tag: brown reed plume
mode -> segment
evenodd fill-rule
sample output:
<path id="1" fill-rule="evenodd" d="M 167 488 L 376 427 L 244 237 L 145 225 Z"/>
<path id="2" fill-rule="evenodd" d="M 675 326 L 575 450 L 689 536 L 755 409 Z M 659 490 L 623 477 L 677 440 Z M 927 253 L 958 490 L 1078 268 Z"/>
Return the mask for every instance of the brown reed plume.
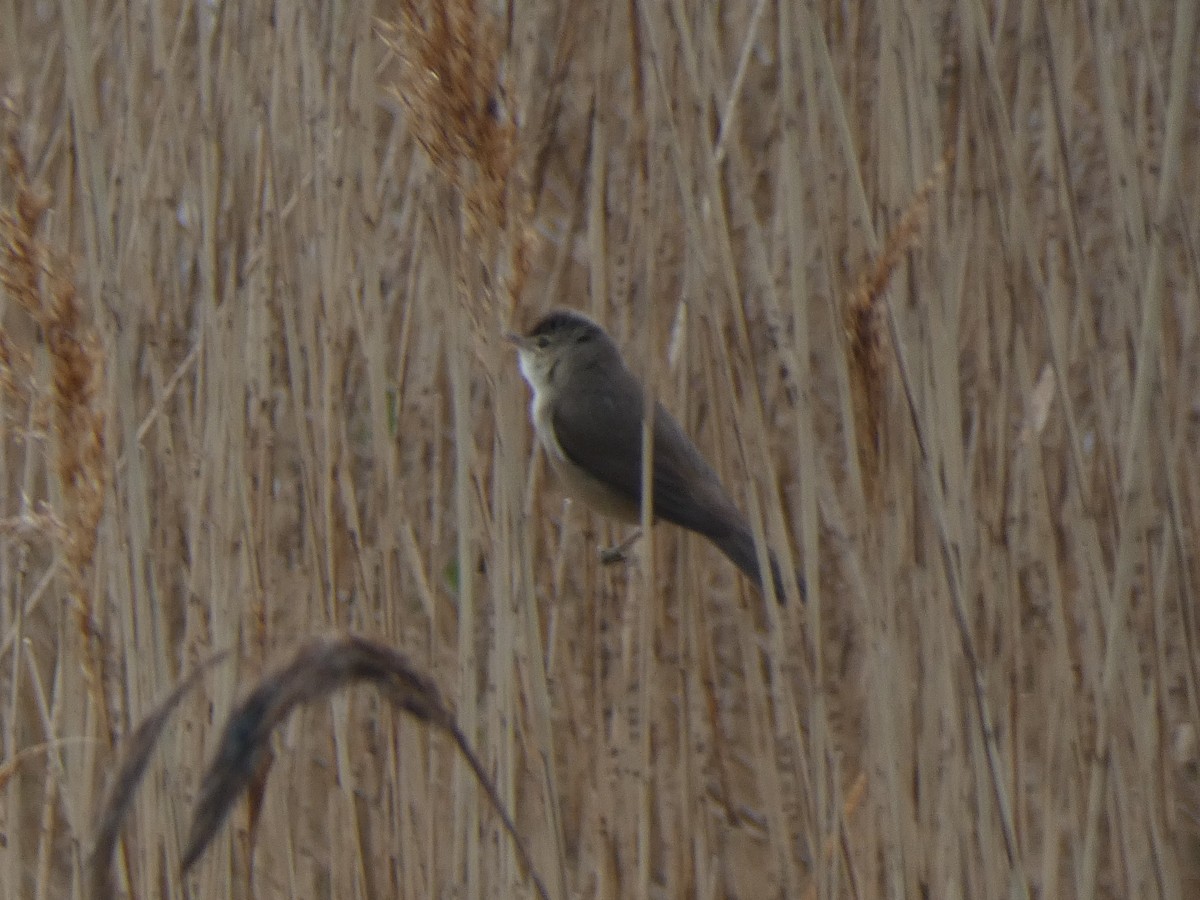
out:
<path id="1" fill-rule="evenodd" d="M 97 529 L 103 510 L 108 474 L 104 461 L 106 417 L 101 405 L 105 358 L 96 332 L 86 316 L 66 264 L 56 259 L 37 232 L 49 202 L 30 185 L 26 164 L 14 140 L 10 139 L 4 165 L 17 190 L 13 210 L 0 210 L 0 282 L 8 296 L 38 326 L 50 358 L 51 384 L 37 389 L 31 353 L 22 353 L 12 346 L 7 329 L 0 329 L 0 384 L 14 396 L 20 396 L 15 368 L 19 364 L 27 369 L 19 383 L 30 385 L 30 403 L 46 402 L 55 451 L 54 468 L 60 487 L 63 506 L 45 519 L 56 523 L 50 532 L 58 547 L 85 647 L 85 670 L 107 729 L 110 721 L 103 690 L 103 664 L 93 600 L 89 582 L 94 562 Z"/>
<path id="2" fill-rule="evenodd" d="M 378 21 L 379 34 L 401 62 L 400 75 L 390 91 L 406 111 L 411 132 L 441 176 L 463 201 L 465 236 L 479 254 L 485 271 L 490 273 L 483 287 L 490 296 L 498 283 L 504 285 L 500 298 L 510 313 L 523 290 L 529 271 L 533 240 L 533 199 L 518 161 L 517 113 L 512 93 L 501 74 L 503 33 L 497 22 L 473 0 L 448 0 L 444 3 L 402 0 L 397 22 Z"/>
<path id="3" fill-rule="evenodd" d="M 465 198 L 469 223 L 479 234 L 487 223 L 503 226 L 506 220 L 504 197 L 515 159 L 515 130 L 511 116 L 505 116 L 501 103 L 502 87 L 499 80 L 500 38 L 498 26 L 479 11 L 475 0 L 451 0 L 445 3 L 422 4 L 419 0 L 404 0 L 397 23 L 379 22 L 380 35 L 403 62 L 399 82 L 391 91 L 407 111 L 411 131 L 441 175 Z"/>
<path id="4" fill-rule="evenodd" d="M 884 419 L 883 399 L 887 366 L 888 344 L 884 291 L 904 256 L 917 242 L 922 219 L 934 189 L 942 179 L 953 158 L 952 147 L 913 197 L 897 225 L 888 233 L 882 249 L 871 266 L 865 269 L 845 308 L 844 327 L 851 363 L 849 367 L 857 446 L 866 496 L 873 500 L 877 499 L 880 427 Z"/>
<path id="5" fill-rule="evenodd" d="M 232 711 L 222 731 L 211 764 L 202 781 L 181 864 L 185 872 L 200 858 L 240 794 L 257 780 L 267 756 L 270 733 L 287 718 L 297 705 L 318 700 L 336 691 L 362 681 L 374 684 L 392 705 L 449 736 L 465 758 L 515 844 L 522 867 L 543 899 L 549 896 L 523 841 L 487 772 L 441 698 L 436 684 L 393 648 L 361 637 L 351 635 L 316 640 L 301 647 L 287 664 L 259 682 L 247 697 Z"/>

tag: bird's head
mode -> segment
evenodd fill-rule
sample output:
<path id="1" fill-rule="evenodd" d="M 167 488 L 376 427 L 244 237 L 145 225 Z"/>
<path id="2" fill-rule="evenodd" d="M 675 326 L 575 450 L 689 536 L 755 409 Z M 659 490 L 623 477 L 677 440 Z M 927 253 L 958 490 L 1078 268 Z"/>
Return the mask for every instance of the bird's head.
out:
<path id="1" fill-rule="evenodd" d="M 535 392 L 551 382 L 561 362 L 566 358 L 583 361 L 599 354 L 616 353 L 615 344 L 599 325 L 582 314 L 569 310 L 555 310 L 542 317 L 525 335 L 509 332 L 505 337 L 518 348 L 520 370 Z"/>

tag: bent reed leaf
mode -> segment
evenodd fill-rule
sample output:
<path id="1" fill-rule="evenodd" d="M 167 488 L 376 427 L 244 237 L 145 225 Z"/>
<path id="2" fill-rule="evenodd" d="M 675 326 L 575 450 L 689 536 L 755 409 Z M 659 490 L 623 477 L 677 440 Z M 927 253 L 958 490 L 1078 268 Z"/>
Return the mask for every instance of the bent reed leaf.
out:
<path id="1" fill-rule="evenodd" d="M 100 810 L 99 823 L 86 866 L 90 896 L 96 900 L 106 900 L 116 895 L 112 879 L 112 860 L 121 828 L 132 804 L 133 797 L 145 774 L 152 753 L 171 714 L 186 695 L 209 670 L 229 656 L 229 651 L 222 651 L 211 657 L 196 668 L 138 724 L 123 742 L 124 757 L 113 778 Z"/>
<path id="2" fill-rule="evenodd" d="M 361 637 L 348 635 L 314 640 L 301 647 L 286 665 L 264 678 L 231 713 L 224 726 L 211 764 L 202 780 L 182 863 L 185 874 L 206 850 L 238 797 L 251 783 L 267 750 L 271 731 L 286 720 L 296 706 L 323 698 L 339 690 L 363 681 L 373 684 L 392 705 L 450 736 L 466 760 L 513 841 L 524 870 L 543 899 L 549 896 L 523 841 L 494 784 L 442 700 L 436 684 L 392 647 Z"/>

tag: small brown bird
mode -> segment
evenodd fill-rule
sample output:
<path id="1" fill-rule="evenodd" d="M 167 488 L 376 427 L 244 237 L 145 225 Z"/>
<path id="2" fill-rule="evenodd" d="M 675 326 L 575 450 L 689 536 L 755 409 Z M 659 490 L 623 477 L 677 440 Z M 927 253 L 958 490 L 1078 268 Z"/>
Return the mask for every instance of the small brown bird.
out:
<path id="1" fill-rule="evenodd" d="M 626 366 L 615 342 L 599 325 L 578 312 L 557 309 L 544 316 L 525 336 L 508 333 L 507 338 L 518 347 L 520 370 L 532 389 L 531 419 L 552 466 L 567 491 L 603 513 L 625 522 L 640 522 L 642 482 L 642 426 L 645 407 L 643 385 Z M 695 445 L 662 405 L 656 404 L 652 455 L 653 515 L 704 536 L 732 561 L 762 592 L 762 581 L 751 528 Z M 773 552 L 769 556 L 776 596 L 781 604 L 786 599 L 779 567 Z M 803 579 L 798 576 L 802 599 L 805 591 Z"/>

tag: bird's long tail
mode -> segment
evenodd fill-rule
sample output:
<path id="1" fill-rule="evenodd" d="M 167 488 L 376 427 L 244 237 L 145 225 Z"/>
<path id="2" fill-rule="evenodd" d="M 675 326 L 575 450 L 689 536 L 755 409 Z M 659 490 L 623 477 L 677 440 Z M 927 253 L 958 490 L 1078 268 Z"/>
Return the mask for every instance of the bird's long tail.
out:
<path id="1" fill-rule="evenodd" d="M 725 535 L 710 538 L 714 545 L 725 555 L 758 587 L 761 592 L 765 593 L 761 576 L 756 546 L 752 534 L 748 528 L 740 528 L 732 531 Z M 769 557 L 773 582 L 776 598 L 781 605 L 787 601 L 781 570 L 775 554 L 769 551 Z M 806 583 L 801 573 L 797 571 L 796 575 L 801 601 L 806 599 Z"/>

